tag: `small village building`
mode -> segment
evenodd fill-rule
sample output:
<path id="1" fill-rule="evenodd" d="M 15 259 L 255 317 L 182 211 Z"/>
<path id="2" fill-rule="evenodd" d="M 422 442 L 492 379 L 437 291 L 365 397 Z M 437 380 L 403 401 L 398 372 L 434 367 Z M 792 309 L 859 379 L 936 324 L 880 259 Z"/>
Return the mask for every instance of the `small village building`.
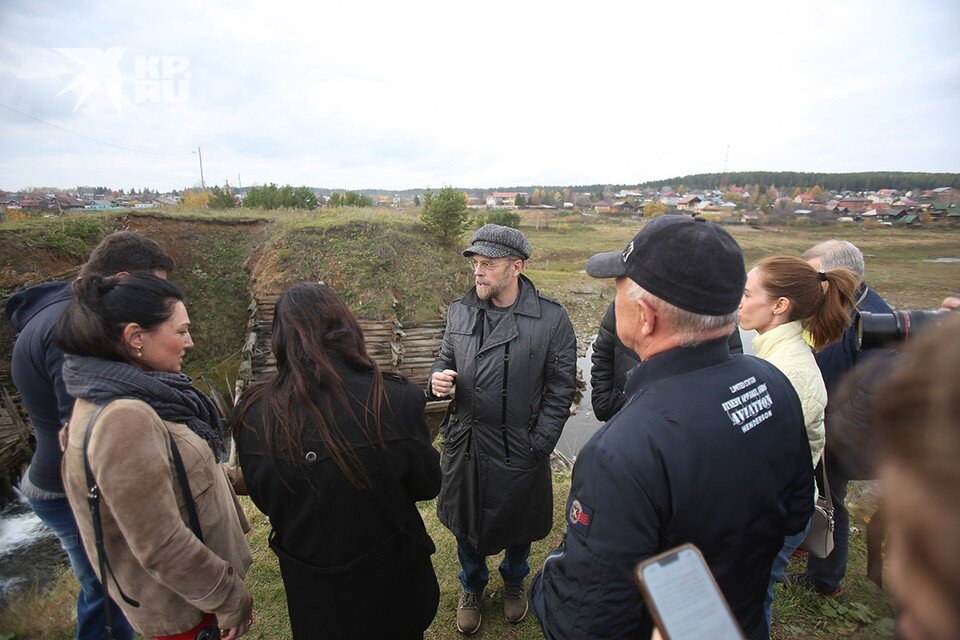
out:
<path id="1" fill-rule="evenodd" d="M 695 211 L 703 200 L 698 196 L 692 195 L 690 196 L 686 196 L 680 199 L 677 204 L 677 209 L 685 211 Z"/>
<path id="2" fill-rule="evenodd" d="M 486 206 L 490 208 L 511 208 L 516 206 L 516 199 L 518 195 L 526 196 L 527 194 L 523 192 L 495 192 L 486 197 Z"/>
<path id="3" fill-rule="evenodd" d="M 852 196 L 850 197 L 845 197 L 840 199 L 839 204 L 847 208 L 849 212 L 858 213 L 865 211 L 874 204 L 869 199 L 857 196 Z"/>

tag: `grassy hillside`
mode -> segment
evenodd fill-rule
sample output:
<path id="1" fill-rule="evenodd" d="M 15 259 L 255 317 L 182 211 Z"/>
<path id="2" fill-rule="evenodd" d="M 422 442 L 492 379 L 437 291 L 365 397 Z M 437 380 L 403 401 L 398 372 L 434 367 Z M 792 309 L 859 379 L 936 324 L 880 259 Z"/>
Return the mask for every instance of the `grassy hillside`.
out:
<path id="1" fill-rule="evenodd" d="M 244 268 L 245 261 L 261 240 L 264 222 L 206 217 L 174 220 L 158 215 L 86 215 L 79 217 L 0 224 L 0 308 L 5 307 L 7 294 L 21 287 L 52 279 L 72 279 L 95 245 L 106 235 L 116 230 L 127 229 L 152 237 L 172 256 L 178 266 L 170 277 L 185 289 L 196 345 L 187 355 L 184 366 L 185 372 L 194 376 L 207 375 L 222 388 L 226 386 L 223 379 L 224 374 L 235 377 L 238 360 L 232 360 L 231 355 L 238 351 L 244 339 L 249 278 Z M 6 379 L 12 337 L 9 327 L 4 321 L 0 330 L 0 378 Z"/>
<path id="2" fill-rule="evenodd" d="M 416 216 L 388 210 L 336 209 L 306 217 L 279 220 L 252 270 L 256 289 L 279 291 L 296 282 L 320 280 L 333 287 L 360 318 L 381 319 L 395 317 L 404 323 L 434 321 L 440 318 L 450 301 L 461 295 L 470 285 L 470 274 L 457 248 L 441 246 L 428 235 Z"/>

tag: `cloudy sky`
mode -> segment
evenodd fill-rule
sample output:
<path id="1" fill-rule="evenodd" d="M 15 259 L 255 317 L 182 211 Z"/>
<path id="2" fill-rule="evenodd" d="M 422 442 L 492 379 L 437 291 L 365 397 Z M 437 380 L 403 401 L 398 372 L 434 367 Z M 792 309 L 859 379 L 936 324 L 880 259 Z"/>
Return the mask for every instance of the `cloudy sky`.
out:
<path id="1" fill-rule="evenodd" d="M 401 189 L 450 184 L 465 187 L 552 184 L 628 183 L 700 172 L 728 170 L 858 171 L 863 170 L 960 171 L 960 4 L 957 0 L 743 1 L 606 2 L 438 1 L 309 3 L 236 1 L 220 9 L 196 0 L 141 3 L 79 0 L 59 9 L 27 0 L 0 0 L 0 188 L 91 185 L 169 189 L 200 183 L 197 148 L 201 147 L 207 184 L 293 183 L 320 187 Z"/>

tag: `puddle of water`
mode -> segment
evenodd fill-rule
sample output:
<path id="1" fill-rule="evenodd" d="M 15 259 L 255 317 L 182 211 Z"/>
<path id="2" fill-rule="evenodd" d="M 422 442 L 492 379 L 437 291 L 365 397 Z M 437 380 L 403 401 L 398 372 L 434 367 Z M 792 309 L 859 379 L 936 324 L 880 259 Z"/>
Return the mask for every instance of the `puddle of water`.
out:
<path id="1" fill-rule="evenodd" d="M 946 257 L 942 257 L 944 258 L 927 259 L 922 262 L 931 263 L 960 263 L 960 258 Z"/>

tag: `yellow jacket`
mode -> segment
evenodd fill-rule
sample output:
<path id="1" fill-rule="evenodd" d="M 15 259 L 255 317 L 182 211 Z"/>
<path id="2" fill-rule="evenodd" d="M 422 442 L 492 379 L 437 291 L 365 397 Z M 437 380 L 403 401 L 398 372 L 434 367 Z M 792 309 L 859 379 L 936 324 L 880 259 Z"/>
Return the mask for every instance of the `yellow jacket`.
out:
<path id="1" fill-rule="evenodd" d="M 755 337 L 753 341 L 757 356 L 772 363 L 786 375 L 800 398 L 814 466 L 820 458 L 825 445 L 824 412 L 827 401 L 827 393 L 820 370 L 817 365 L 812 349 L 803 337 L 803 329 L 799 321 L 793 321 L 779 326 Z"/>

